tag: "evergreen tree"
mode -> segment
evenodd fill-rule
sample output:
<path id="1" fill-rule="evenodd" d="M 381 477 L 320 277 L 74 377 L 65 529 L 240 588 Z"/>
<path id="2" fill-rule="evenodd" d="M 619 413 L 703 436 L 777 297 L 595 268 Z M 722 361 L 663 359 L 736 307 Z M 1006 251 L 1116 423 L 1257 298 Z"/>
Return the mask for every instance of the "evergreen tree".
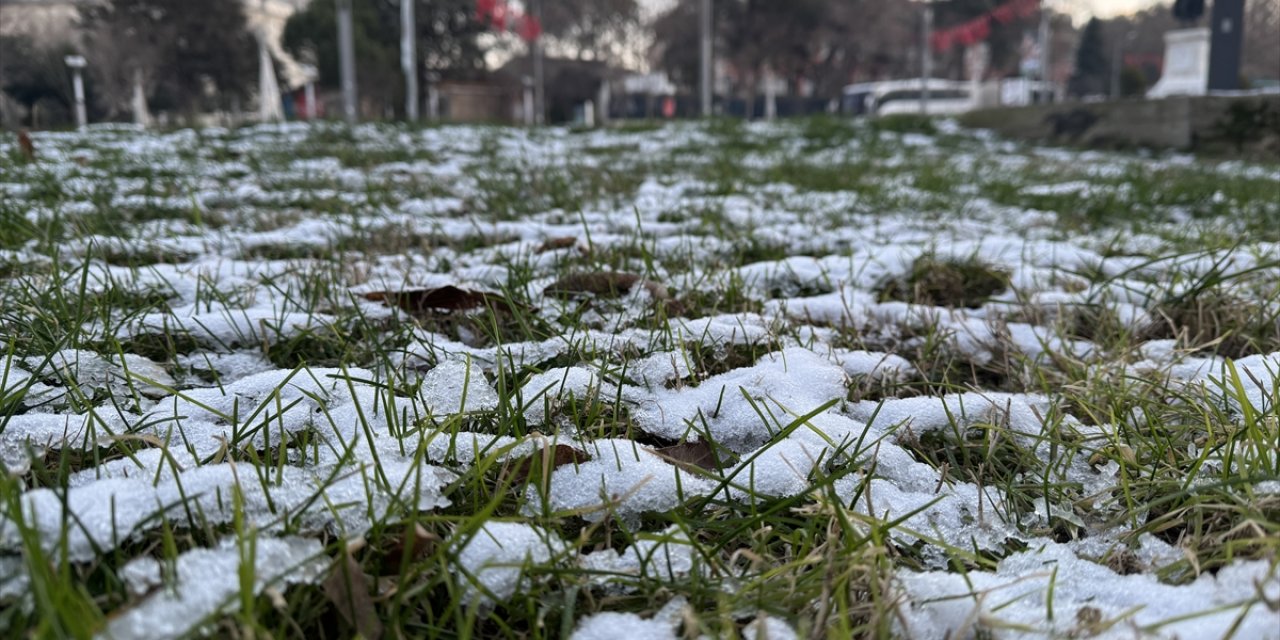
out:
<path id="1" fill-rule="evenodd" d="M 0 36 L 0 89 L 25 110 L 29 124 L 45 126 L 70 123 L 72 99 L 68 74 L 64 61 L 65 55 L 72 53 L 68 45 L 42 46 L 29 36 L 16 35 L 12 36 Z M 37 109 L 40 104 L 38 118 L 44 118 L 38 122 L 29 122 L 33 112 Z"/>
<path id="2" fill-rule="evenodd" d="M 353 38 L 355 47 L 357 83 L 362 98 L 399 108 L 403 103 L 403 78 L 400 65 L 400 0 L 362 0 L 353 4 Z M 418 54 L 420 75 L 433 70 L 447 77 L 467 76 L 484 67 L 484 52 L 477 41 L 478 36 L 487 31 L 487 26 L 475 19 L 475 0 L 417 0 L 416 13 Z M 283 47 L 298 59 L 312 59 L 318 68 L 321 86 L 337 88 L 340 84 L 335 3 L 331 0 L 313 0 L 306 8 L 294 14 L 286 24 L 283 36 Z"/>
<path id="3" fill-rule="evenodd" d="M 1087 24 L 1082 34 L 1076 55 L 1075 69 L 1068 86 L 1069 93 L 1078 96 L 1093 95 L 1106 93 L 1108 85 L 1110 67 L 1103 42 L 1101 21 L 1094 17 Z"/>
<path id="4" fill-rule="evenodd" d="M 356 53 L 356 68 L 357 82 L 361 96 L 366 99 L 389 104 L 395 102 L 401 85 L 399 55 L 399 27 L 373 2 L 352 2 L 353 39 Z M 296 58 L 313 61 L 319 71 L 319 85 L 335 89 L 340 86 L 339 51 L 336 22 L 336 3 L 332 0 L 316 0 L 290 18 L 286 24 L 282 39 L 283 47 Z"/>
<path id="5" fill-rule="evenodd" d="M 242 3 L 223 0 L 111 0 L 82 9 L 91 60 L 90 74 L 97 82 L 97 95 L 112 116 L 127 111 L 135 73 L 141 73 L 152 107 L 190 112 L 208 109 L 223 109 L 248 96 L 257 79 L 257 47 L 255 39 L 248 30 Z"/>

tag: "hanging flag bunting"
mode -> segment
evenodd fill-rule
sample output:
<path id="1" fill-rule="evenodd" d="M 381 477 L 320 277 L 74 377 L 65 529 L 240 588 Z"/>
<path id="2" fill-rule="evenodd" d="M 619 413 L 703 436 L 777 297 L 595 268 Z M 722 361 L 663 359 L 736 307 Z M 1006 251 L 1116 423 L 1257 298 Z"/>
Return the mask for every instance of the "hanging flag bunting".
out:
<path id="1" fill-rule="evenodd" d="M 476 20 L 484 24 L 492 30 L 502 32 L 513 32 L 526 42 L 532 42 L 538 39 L 543 31 L 540 21 L 535 17 L 527 15 L 516 9 L 511 8 L 505 0 L 476 0 Z"/>
<path id="2" fill-rule="evenodd" d="M 475 18 L 477 22 L 481 22 L 488 23 L 496 10 L 498 0 L 476 0 L 476 9 Z"/>
<path id="3" fill-rule="evenodd" d="M 516 32 L 525 42 L 530 43 L 537 40 L 542 33 L 542 26 L 539 20 L 535 17 L 527 15 L 521 15 L 516 20 L 516 24 L 515 28 Z"/>
<path id="4" fill-rule="evenodd" d="M 987 39 L 990 35 L 992 21 L 1005 25 L 1017 19 L 1023 19 L 1035 14 L 1040 8 L 1040 0 L 1011 0 L 982 15 L 961 24 L 949 28 L 935 30 L 931 36 L 931 45 L 935 51 L 944 52 L 957 45 L 970 46 Z"/>

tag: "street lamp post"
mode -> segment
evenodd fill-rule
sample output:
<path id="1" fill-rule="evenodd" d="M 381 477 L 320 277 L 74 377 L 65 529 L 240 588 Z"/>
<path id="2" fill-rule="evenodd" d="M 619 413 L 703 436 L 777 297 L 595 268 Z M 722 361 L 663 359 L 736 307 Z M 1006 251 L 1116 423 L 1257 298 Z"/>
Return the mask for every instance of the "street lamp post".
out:
<path id="1" fill-rule="evenodd" d="M 419 113 L 419 90 L 417 70 L 416 37 L 415 0 L 401 0 L 401 25 L 402 29 L 401 60 L 402 67 L 405 77 L 406 96 L 405 111 L 406 118 L 411 122 L 417 121 Z"/>
<path id="2" fill-rule="evenodd" d="M 358 104 L 356 78 L 352 5 L 352 0 L 336 0 L 337 6 L 337 21 L 339 53 L 339 60 L 344 116 L 348 124 L 354 124 L 358 117 Z"/>
<path id="3" fill-rule="evenodd" d="M 87 116 L 83 78 L 83 70 L 87 64 L 86 58 L 79 55 L 65 56 L 65 63 L 73 72 L 73 90 L 75 105 L 75 114 L 78 129 L 83 130 L 87 124 Z"/>

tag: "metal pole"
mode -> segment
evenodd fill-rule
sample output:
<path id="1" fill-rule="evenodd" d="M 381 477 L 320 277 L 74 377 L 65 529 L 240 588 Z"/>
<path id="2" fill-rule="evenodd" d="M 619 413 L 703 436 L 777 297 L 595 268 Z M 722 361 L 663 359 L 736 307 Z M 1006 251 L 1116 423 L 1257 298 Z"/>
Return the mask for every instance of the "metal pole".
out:
<path id="1" fill-rule="evenodd" d="M 73 72 L 73 87 L 77 128 L 83 130 L 87 125 L 87 114 L 82 69 L 77 67 Z"/>
<path id="2" fill-rule="evenodd" d="M 922 33 L 921 66 L 922 71 L 921 84 L 921 115 L 928 115 L 930 96 L 929 81 L 932 74 L 932 65 L 931 42 L 933 32 L 934 12 L 932 4 L 926 4 L 925 9 Z"/>
<path id="3" fill-rule="evenodd" d="M 712 14 L 712 0 L 700 0 L 700 69 L 701 113 L 703 117 L 710 117 L 713 112 L 713 94 L 714 90 L 713 65 Z"/>
<path id="4" fill-rule="evenodd" d="M 151 125 L 151 120 L 147 105 L 145 91 L 143 85 L 143 75 L 140 68 L 135 68 L 133 72 L 133 94 L 131 104 L 135 124 L 147 127 Z"/>
<path id="5" fill-rule="evenodd" d="M 533 51 L 534 101 L 535 105 L 534 124 L 544 124 L 546 113 L 545 90 L 544 53 L 541 35 L 539 35 L 531 44 Z M 538 23 L 542 25 L 542 0 L 530 0 L 533 16 Z"/>
<path id="6" fill-rule="evenodd" d="M 405 76 L 405 116 L 411 122 L 419 120 L 419 92 L 417 68 L 416 37 L 415 0 L 401 0 L 401 21 L 402 31 L 401 54 L 401 63 Z"/>
<path id="7" fill-rule="evenodd" d="M 356 74 L 352 19 L 352 0 L 337 0 L 337 19 L 339 46 L 341 84 L 344 115 L 347 122 L 353 124 L 358 120 Z"/>
<path id="8" fill-rule="evenodd" d="M 317 114 L 315 85 L 313 81 L 309 80 L 305 83 L 304 92 L 306 106 L 306 119 L 309 120 L 315 119 Z"/>
<path id="9" fill-rule="evenodd" d="M 440 119 L 440 104 L 438 87 L 439 75 L 433 71 L 427 72 L 427 107 L 429 120 L 434 121 Z"/>
<path id="10" fill-rule="evenodd" d="M 528 126 L 532 126 L 536 124 L 535 111 L 535 97 L 534 82 L 531 77 L 525 76 L 522 83 L 523 85 L 522 107 L 524 123 Z"/>
<path id="11" fill-rule="evenodd" d="M 765 120 L 770 122 L 776 119 L 777 107 L 776 109 L 775 77 L 771 65 L 765 65 L 763 72 L 765 83 Z"/>
<path id="12" fill-rule="evenodd" d="M 1040 65 L 1041 69 L 1041 80 L 1045 87 L 1050 93 L 1049 102 L 1056 100 L 1056 89 L 1053 85 L 1051 65 L 1052 42 L 1051 17 L 1048 5 L 1048 0 L 1041 0 L 1041 20 L 1039 28 L 1040 51 L 1041 55 Z"/>

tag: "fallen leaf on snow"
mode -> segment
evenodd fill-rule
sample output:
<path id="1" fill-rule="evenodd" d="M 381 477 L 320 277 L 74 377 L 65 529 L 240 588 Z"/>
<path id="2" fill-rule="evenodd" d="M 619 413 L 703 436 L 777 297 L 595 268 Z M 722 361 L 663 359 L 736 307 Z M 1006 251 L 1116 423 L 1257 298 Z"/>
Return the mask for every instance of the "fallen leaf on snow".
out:
<path id="1" fill-rule="evenodd" d="M 568 275 L 554 282 L 545 289 L 543 293 L 560 297 L 569 297 L 579 294 L 590 294 L 602 297 L 619 297 L 630 292 L 637 286 L 642 287 L 657 301 L 668 301 L 670 296 L 665 286 L 660 283 L 645 279 L 636 274 L 613 272 L 601 272 L 599 273 L 581 273 Z"/>
<path id="2" fill-rule="evenodd" d="M 441 287 L 392 291 L 371 292 L 363 295 L 367 299 L 398 307 L 407 312 L 417 314 L 443 311 L 466 310 L 487 307 L 509 311 L 516 310 L 516 305 L 499 294 L 465 289 L 451 285 Z"/>
<path id="3" fill-rule="evenodd" d="M 687 470 L 698 469 L 716 471 L 722 470 L 721 462 L 709 442 L 703 441 L 683 442 L 671 446 L 650 450 L 655 454 L 667 461 Z"/>

